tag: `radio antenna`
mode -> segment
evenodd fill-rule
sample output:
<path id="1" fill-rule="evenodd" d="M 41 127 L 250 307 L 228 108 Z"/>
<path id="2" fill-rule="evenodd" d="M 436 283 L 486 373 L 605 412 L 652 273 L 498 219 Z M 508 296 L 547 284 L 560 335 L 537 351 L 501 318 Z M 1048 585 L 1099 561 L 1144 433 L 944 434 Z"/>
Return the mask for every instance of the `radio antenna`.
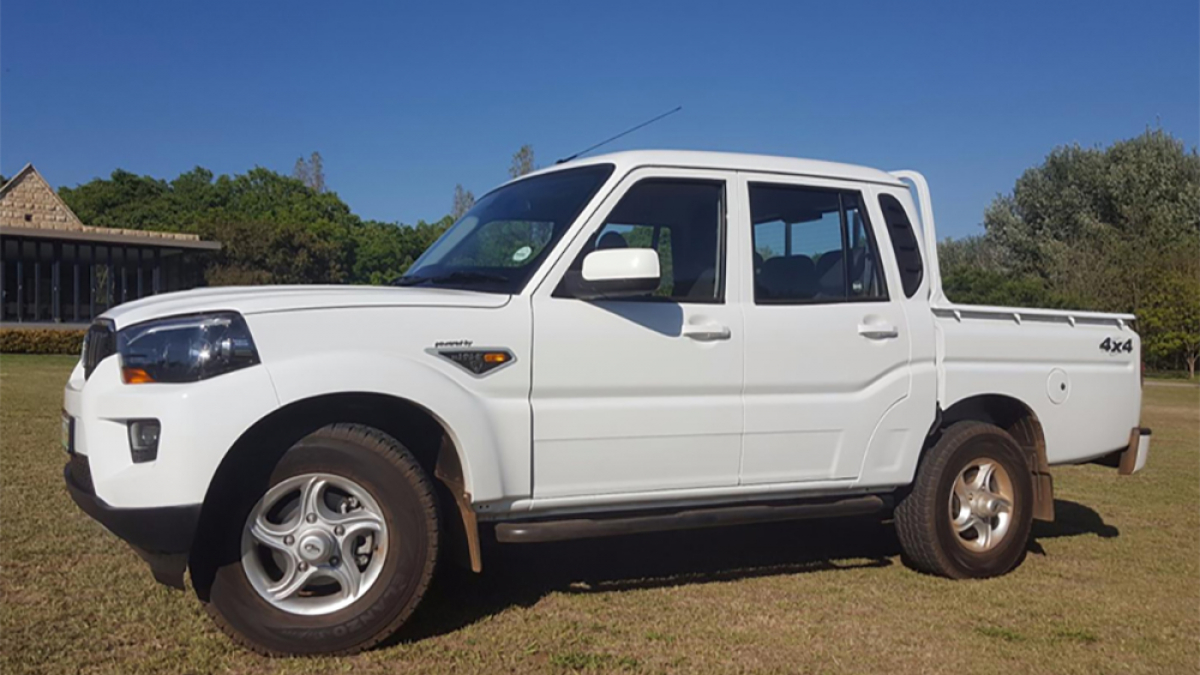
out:
<path id="1" fill-rule="evenodd" d="M 678 106 L 671 110 L 626 130 L 601 142 L 587 148 L 565 158 L 558 160 L 555 164 L 561 164 L 573 160 L 598 148 L 653 123 L 682 110 L 682 106 Z"/>

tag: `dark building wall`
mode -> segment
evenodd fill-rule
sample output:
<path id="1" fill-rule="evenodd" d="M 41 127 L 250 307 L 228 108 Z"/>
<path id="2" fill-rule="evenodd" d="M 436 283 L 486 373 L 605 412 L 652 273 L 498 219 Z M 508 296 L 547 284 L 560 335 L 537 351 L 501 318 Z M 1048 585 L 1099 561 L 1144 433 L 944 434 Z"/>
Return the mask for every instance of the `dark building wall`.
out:
<path id="1" fill-rule="evenodd" d="M 86 323 L 113 306 L 150 295 L 196 287 L 203 283 L 200 257 L 206 251 L 174 247 L 133 245 L 0 235 L 0 322 Z"/>

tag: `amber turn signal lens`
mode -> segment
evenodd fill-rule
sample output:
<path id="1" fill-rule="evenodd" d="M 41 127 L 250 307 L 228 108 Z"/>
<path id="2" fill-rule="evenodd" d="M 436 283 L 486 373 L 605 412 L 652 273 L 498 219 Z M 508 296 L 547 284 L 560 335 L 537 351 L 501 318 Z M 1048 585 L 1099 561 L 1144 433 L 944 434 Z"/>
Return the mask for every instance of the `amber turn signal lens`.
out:
<path id="1" fill-rule="evenodd" d="M 474 375 L 483 375 L 514 361 L 515 357 L 509 351 L 488 351 L 467 349 L 465 350 L 441 350 L 437 352 L 438 355 L 458 365 Z"/>
<path id="2" fill-rule="evenodd" d="M 133 384 L 152 383 L 156 381 L 143 369 L 139 368 L 123 368 L 122 373 L 123 379 L 126 384 Z"/>

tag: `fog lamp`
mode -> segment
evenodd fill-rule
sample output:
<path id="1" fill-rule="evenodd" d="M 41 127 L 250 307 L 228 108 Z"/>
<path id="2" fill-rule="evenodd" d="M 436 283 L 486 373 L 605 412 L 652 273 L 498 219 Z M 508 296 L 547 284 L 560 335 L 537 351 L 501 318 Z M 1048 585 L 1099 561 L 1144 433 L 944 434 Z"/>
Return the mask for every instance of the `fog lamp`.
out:
<path id="1" fill-rule="evenodd" d="M 156 460 L 161 429 L 161 425 L 158 419 L 143 419 L 141 420 L 129 420 L 128 425 L 128 433 L 132 459 L 136 464 Z"/>

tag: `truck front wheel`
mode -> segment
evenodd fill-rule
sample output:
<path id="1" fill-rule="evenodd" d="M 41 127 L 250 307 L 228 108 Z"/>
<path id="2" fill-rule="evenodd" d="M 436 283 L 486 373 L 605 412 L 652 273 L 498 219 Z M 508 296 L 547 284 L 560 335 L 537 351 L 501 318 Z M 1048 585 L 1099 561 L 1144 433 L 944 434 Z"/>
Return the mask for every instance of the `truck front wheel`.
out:
<path id="1" fill-rule="evenodd" d="M 1002 575 L 1019 565 L 1024 558 L 1032 522 L 1033 488 L 1030 470 L 1020 447 L 1011 436 L 997 426 L 965 420 L 950 426 L 922 460 L 910 492 L 897 505 L 895 516 L 896 531 L 908 562 L 918 570 L 952 578 L 982 578 Z"/>
<path id="2" fill-rule="evenodd" d="M 430 582 L 438 554 L 438 517 L 433 486 L 412 454 L 394 438 L 359 425 L 332 425 L 316 431 L 292 446 L 274 468 L 264 492 L 245 496 L 245 505 L 225 528 L 223 564 L 215 571 L 207 605 L 216 622 L 233 638 L 260 653 L 271 655 L 354 653 L 373 646 L 397 630 L 417 606 Z"/>

